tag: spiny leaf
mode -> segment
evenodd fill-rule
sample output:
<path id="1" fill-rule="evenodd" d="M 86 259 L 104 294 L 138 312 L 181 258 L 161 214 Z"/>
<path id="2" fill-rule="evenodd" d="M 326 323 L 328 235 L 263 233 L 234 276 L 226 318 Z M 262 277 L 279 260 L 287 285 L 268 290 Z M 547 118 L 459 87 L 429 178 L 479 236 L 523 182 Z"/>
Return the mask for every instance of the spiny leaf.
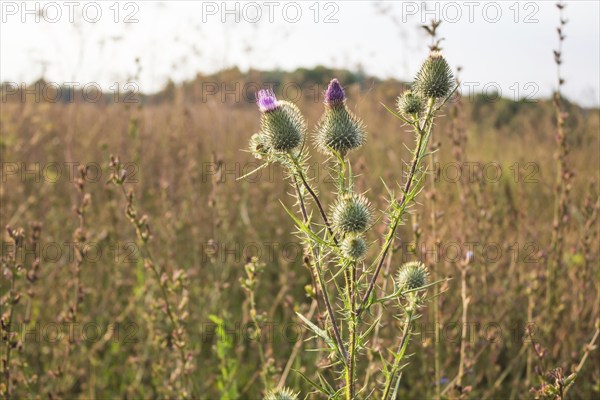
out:
<path id="1" fill-rule="evenodd" d="M 312 386 L 320 392 L 328 396 L 332 396 L 333 394 L 334 393 L 328 391 L 328 390 L 318 384 L 309 378 L 304 374 L 297 370 L 293 369 L 291 370 L 297 373 Z"/>
<path id="2" fill-rule="evenodd" d="M 409 125 L 413 125 L 413 122 L 411 122 L 404 117 L 397 113 L 392 109 L 383 103 L 379 103 L 382 104 L 385 109 L 390 113 L 397 118 L 401 120 L 405 123 Z"/>
<path id="3" fill-rule="evenodd" d="M 292 219 L 295 222 L 299 229 L 313 240 L 319 244 L 323 246 L 329 246 L 329 244 L 323 240 L 309 229 L 304 222 L 297 218 L 292 211 L 291 211 L 280 201 L 281 204 L 285 210 Z"/>
<path id="4" fill-rule="evenodd" d="M 333 340 L 331 339 L 326 331 L 320 328 L 306 318 L 301 314 L 300 313 L 296 313 L 297 315 L 307 326 L 310 329 L 317 335 L 322 338 L 331 349 L 337 349 L 337 348 Z"/>

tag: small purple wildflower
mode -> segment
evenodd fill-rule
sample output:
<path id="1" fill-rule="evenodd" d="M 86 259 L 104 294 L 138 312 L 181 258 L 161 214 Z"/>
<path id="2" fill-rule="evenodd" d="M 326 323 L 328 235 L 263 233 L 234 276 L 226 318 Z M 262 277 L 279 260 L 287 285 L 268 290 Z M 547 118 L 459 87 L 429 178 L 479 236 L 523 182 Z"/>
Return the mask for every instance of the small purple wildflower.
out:
<path id="1" fill-rule="evenodd" d="M 271 89 L 266 90 L 259 90 L 257 97 L 257 102 L 260 112 L 267 112 L 275 110 L 278 106 L 276 97 L 274 93 Z"/>
<path id="2" fill-rule="evenodd" d="M 332 105 L 338 104 L 342 103 L 345 99 L 345 93 L 343 88 L 338 80 L 334 78 L 330 82 L 328 87 L 325 93 L 325 104 Z"/>

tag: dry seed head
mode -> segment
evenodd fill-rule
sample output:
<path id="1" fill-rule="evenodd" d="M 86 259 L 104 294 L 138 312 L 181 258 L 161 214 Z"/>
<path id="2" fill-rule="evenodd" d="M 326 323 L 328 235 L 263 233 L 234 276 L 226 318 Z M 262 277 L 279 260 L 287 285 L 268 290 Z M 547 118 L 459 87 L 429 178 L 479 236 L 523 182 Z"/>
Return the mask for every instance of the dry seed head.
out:
<path id="1" fill-rule="evenodd" d="M 341 248 L 342 254 L 347 258 L 355 261 L 363 259 L 367 250 L 367 244 L 365 240 L 362 236 L 350 236 L 346 237 L 342 243 Z"/>
<path id="2" fill-rule="evenodd" d="M 417 74 L 413 83 L 413 90 L 424 98 L 443 98 L 449 95 L 452 89 L 454 82 L 454 76 L 447 62 L 440 52 L 434 51 L 428 57 Z"/>
<path id="3" fill-rule="evenodd" d="M 291 389 L 287 388 L 283 387 L 285 388 L 278 389 L 274 389 L 270 391 L 265 395 L 264 400 L 297 400 L 298 398 L 298 394 L 293 392 Z"/>
<path id="4" fill-rule="evenodd" d="M 372 214 L 368 200 L 363 195 L 348 194 L 340 197 L 333 208 L 332 219 L 333 225 L 340 233 L 361 233 L 366 230 L 370 222 Z"/>
<path id="5" fill-rule="evenodd" d="M 396 283 L 401 290 L 405 291 L 417 289 L 427 285 L 428 281 L 428 270 L 421 261 L 414 261 L 403 264 L 398 272 Z"/>

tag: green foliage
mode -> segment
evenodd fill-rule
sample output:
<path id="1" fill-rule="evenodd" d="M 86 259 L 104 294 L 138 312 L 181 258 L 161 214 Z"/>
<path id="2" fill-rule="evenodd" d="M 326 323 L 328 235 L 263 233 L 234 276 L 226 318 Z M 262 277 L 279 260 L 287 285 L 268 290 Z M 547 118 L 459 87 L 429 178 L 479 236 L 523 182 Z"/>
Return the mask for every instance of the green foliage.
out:
<path id="1" fill-rule="evenodd" d="M 236 399 L 239 395 L 237 385 L 237 378 L 236 376 L 238 368 L 237 361 L 233 353 L 234 345 L 233 340 L 226 330 L 226 320 L 215 315 L 210 315 L 209 318 L 216 326 L 216 331 L 217 339 L 215 347 L 217 357 L 219 361 L 219 372 L 217 380 L 217 388 L 220 394 L 220 399 L 225 400 Z"/>

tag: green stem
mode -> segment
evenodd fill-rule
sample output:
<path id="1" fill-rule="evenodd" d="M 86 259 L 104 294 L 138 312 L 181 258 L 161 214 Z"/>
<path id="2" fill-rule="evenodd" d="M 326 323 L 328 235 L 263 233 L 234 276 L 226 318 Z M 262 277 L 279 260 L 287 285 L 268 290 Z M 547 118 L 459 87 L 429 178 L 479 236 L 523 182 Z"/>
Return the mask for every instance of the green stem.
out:
<path id="1" fill-rule="evenodd" d="M 259 324 L 255 316 L 252 319 L 255 326 L 256 332 L 256 339 L 258 343 L 258 351 L 262 369 L 261 373 L 262 381 L 265 392 L 269 391 L 269 385 L 267 379 L 266 373 L 267 369 L 266 370 L 267 365 L 261 338 L 262 336 L 262 332 Z M 256 307 L 255 296 L 254 291 L 250 291 L 250 305 L 253 315 L 256 315 Z"/>
<path id="2" fill-rule="evenodd" d="M 356 338 L 357 322 L 355 297 L 356 293 L 356 263 L 354 263 L 349 267 L 350 275 L 348 291 L 348 299 L 350 303 L 349 334 L 350 338 L 349 349 L 349 361 L 348 366 L 346 369 L 346 396 L 347 400 L 352 400 L 355 396 L 355 380 L 356 370 L 355 372 L 356 364 Z"/>
<path id="3" fill-rule="evenodd" d="M 338 241 L 334 233 L 325 211 L 316 193 L 309 184 L 305 176 L 301 166 L 296 158 L 290 155 L 290 159 L 291 159 L 293 163 L 295 168 L 295 172 L 301 180 L 303 185 L 307 190 L 315 202 L 318 208 L 322 218 L 326 226 L 328 231 L 334 242 L 337 247 Z"/>
<path id="4" fill-rule="evenodd" d="M 317 269 L 316 273 L 324 300 L 334 333 L 335 339 L 340 352 L 346 365 L 348 364 L 348 356 L 343 342 L 341 336 L 338 323 L 331 304 L 326 286 L 326 282 L 323 276 L 322 269 L 316 257 L 315 258 L 315 268 Z M 328 221 L 326 215 L 316 194 L 312 189 L 305 178 L 300 165 L 294 157 L 290 155 L 290 157 L 295 167 L 295 171 L 291 172 L 301 178 L 303 185 L 312 196 L 319 209 L 330 234 L 337 245 L 337 241 Z M 302 200 L 303 217 L 307 220 L 306 209 Z"/>
<path id="5" fill-rule="evenodd" d="M 388 377 L 382 398 L 383 400 L 387 400 L 390 394 L 395 378 L 400 368 L 400 364 L 403 359 L 409 340 L 409 336 L 411 332 L 412 324 L 413 311 L 411 306 L 407 311 L 403 333 L 401 341 L 398 347 L 398 351 L 395 358 L 392 369 Z M 397 384 L 400 382 L 398 380 Z"/>
<path id="6" fill-rule="evenodd" d="M 429 99 L 426 117 L 422 126 L 414 125 L 418 135 L 418 140 L 410 170 L 404 188 L 401 199 L 392 217 L 392 221 L 375 271 L 372 277 L 367 290 L 364 295 L 359 309 L 357 313 L 359 317 L 364 309 L 373 290 L 388 252 L 394 239 L 397 228 L 403 217 L 406 206 L 407 195 L 411 189 L 417 170 L 423 157 L 423 149 L 427 147 L 433 124 L 431 122 L 433 107 L 435 103 L 434 99 Z"/>
<path id="7" fill-rule="evenodd" d="M 303 218 L 303 222 L 311 229 L 310 223 L 308 219 L 308 215 L 305 202 L 304 197 L 301 191 L 296 175 L 292 175 L 294 186 Z M 310 262 L 307 264 L 311 274 L 311 279 L 315 292 L 315 299 L 317 299 L 319 290 L 318 291 L 317 279 L 315 278 L 313 269 L 310 266 Z M 308 241 L 308 247 L 315 261 L 317 260 L 318 250 L 314 248 L 311 241 Z M 319 311 L 320 313 L 320 306 Z M 318 301 L 317 304 L 318 307 Z"/>

